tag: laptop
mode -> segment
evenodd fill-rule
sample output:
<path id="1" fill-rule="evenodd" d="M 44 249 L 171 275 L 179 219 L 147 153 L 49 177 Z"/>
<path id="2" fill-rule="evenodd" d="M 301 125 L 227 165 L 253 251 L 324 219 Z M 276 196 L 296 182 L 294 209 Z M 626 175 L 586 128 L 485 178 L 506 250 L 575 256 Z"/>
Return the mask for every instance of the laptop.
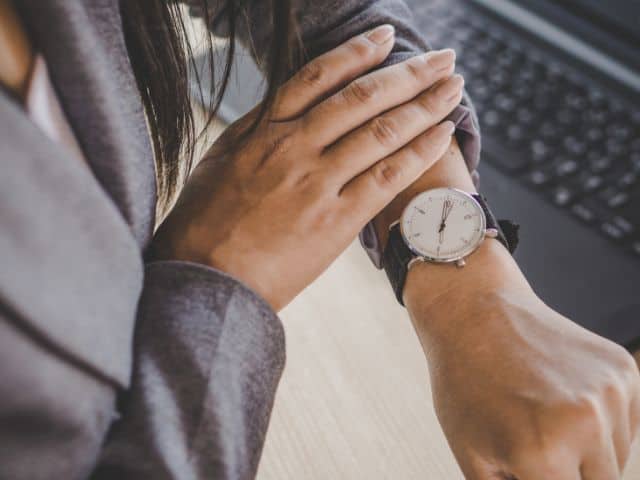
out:
<path id="1" fill-rule="evenodd" d="M 416 21 L 434 48 L 453 47 L 458 53 L 458 70 L 465 76 L 467 88 L 475 104 L 483 134 L 483 154 L 480 190 L 488 199 L 498 217 L 509 218 L 521 223 L 521 243 L 515 257 L 540 297 L 558 311 L 585 327 L 630 349 L 640 347 L 640 0 L 407 0 Z M 220 114 L 229 122 L 247 112 L 261 98 L 261 77 L 246 53 L 239 58 L 231 88 Z"/>

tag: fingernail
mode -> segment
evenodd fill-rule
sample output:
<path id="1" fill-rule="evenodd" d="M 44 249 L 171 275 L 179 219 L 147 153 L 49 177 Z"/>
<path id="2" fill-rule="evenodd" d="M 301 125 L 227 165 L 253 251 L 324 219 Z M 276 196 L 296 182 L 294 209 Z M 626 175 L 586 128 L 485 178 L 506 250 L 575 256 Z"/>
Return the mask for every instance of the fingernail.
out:
<path id="1" fill-rule="evenodd" d="M 446 101 L 451 101 L 457 98 L 464 85 L 464 79 L 461 75 L 457 74 L 452 76 L 449 80 L 442 85 L 442 89 L 440 92 L 441 95 L 446 98 Z"/>
<path id="2" fill-rule="evenodd" d="M 383 25 L 373 29 L 366 33 L 365 35 L 369 40 L 378 45 L 382 45 L 386 43 L 394 36 L 395 32 L 395 28 L 391 25 Z"/>
<path id="3" fill-rule="evenodd" d="M 455 124 L 451 121 L 446 121 L 442 123 L 443 129 L 444 127 L 448 134 L 448 135 L 452 136 L 454 133 L 456 128 Z"/>
<path id="4" fill-rule="evenodd" d="M 455 61 L 456 57 L 456 52 L 452 49 L 446 49 L 442 50 L 429 52 L 425 55 L 425 59 L 430 66 L 437 70 L 448 68 Z"/>

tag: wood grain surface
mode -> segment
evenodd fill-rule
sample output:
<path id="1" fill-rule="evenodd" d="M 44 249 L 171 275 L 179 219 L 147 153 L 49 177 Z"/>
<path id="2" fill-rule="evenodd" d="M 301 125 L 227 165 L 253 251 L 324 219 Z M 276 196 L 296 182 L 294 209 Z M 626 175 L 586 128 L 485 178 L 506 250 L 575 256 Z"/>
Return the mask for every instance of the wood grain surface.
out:
<path id="1" fill-rule="evenodd" d="M 367 480 L 394 479 L 463 480 L 462 476 L 447 445 L 434 413 L 430 393 L 426 362 L 405 311 L 396 304 L 383 273 L 374 270 L 359 245 L 353 244 L 318 281 L 304 292 L 281 314 L 287 333 L 287 365 L 280 386 L 258 476 L 258 480 Z M 623 480 L 640 480 L 640 445 L 636 445 Z"/>

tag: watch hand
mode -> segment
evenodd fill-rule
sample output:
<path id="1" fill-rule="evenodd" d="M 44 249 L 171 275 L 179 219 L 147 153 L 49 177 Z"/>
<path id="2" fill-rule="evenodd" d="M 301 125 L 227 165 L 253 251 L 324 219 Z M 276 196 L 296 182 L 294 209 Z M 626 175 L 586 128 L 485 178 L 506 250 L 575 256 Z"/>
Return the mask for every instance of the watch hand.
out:
<path id="1" fill-rule="evenodd" d="M 441 220 L 440 226 L 438 232 L 439 233 L 443 230 L 445 221 L 445 217 L 446 211 L 447 202 L 446 199 L 443 203 L 443 207 L 442 211 Z"/>
<path id="2" fill-rule="evenodd" d="M 453 202 L 449 202 L 448 204 L 447 211 L 445 215 L 445 217 L 443 221 L 446 222 L 454 207 L 454 203 Z"/>
<path id="3" fill-rule="evenodd" d="M 443 211 L 442 220 L 439 229 L 438 233 L 439 233 L 443 232 L 446 227 L 446 222 L 448 218 L 454 207 L 454 204 L 448 199 L 444 201 L 443 207 Z"/>
<path id="4" fill-rule="evenodd" d="M 441 218 L 441 222 L 439 228 L 438 233 L 442 232 L 446 226 L 447 211 L 449 203 L 449 199 L 448 198 L 443 202 L 443 206 Z"/>

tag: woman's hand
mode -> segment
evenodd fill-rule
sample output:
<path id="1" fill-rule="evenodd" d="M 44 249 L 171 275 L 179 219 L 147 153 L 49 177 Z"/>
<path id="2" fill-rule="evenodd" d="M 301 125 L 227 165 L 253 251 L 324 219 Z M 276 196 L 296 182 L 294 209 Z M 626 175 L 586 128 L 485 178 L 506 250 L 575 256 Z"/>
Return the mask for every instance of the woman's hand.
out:
<path id="1" fill-rule="evenodd" d="M 640 420 L 640 385 L 638 369 L 633 359 L 625 350 L 611 342 L 589 332 L 550 309 L 531 290 L 505 249 L 496 241 L 486 241 L 464 270 L 447 270 L 449 286 L 441 296 L 428 298 L 420 284 L 433 277 L 433 270 L 420 271 L 420 264 L 410 272 L 413 277 L 405 290 L 405 297 L 429 361 L 434 401 L 438 417 L 452 449 L 468 480 L 619 480 Z M 491 271 L 491 265 L 502 265 Z"/>
<path id="2" fill-rule="evenodd" d="M 387 57 L 393 46 L 393 29 L 384 26 L 353 39 L 310 63 L 281 88 L 273 110 L 242 145 L 233 146 L 236 134 L 254 118 L 252 113 L 230 128 L 193 173 L 176 206 L 160 229 L 152 247 L 153 258 L 184 260 L 203 263 L 224 271 L 241 280 L 258 292 L 277 310 L 283 307 L 319 275 L 346 247 L 369 220 L 443 155 L 450 143 L 454 128 L 450 122 L 441 123 L 462 99 L 463 79 L 453 75 L 455 56 L 451 50 L 429 53 L 368 74 Z"/>

